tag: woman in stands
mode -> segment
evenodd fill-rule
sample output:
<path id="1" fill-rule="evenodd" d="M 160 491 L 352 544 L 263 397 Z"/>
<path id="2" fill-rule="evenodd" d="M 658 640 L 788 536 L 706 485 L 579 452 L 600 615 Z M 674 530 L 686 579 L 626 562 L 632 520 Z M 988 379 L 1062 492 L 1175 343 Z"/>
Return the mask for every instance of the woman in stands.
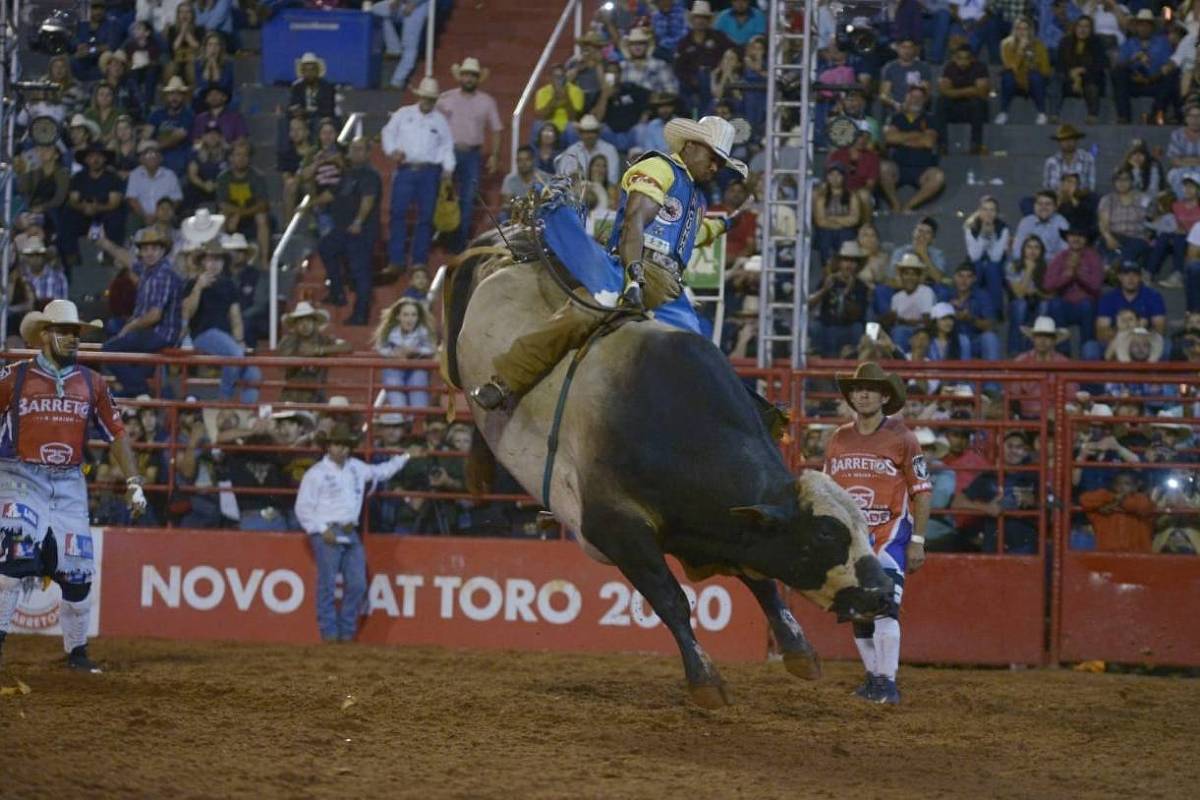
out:
<path id="1" fill-rule="evenodd" d="M 65 55 L 60 55 L 50 58 L 47 67 L 47 74 L 42 78 L 43 82 L 56 84 L 58 88 L 53 102 L 62 110 L 61 120 L 70 119 L 74 114 L 82 111 L 88 102 L 88 93 L 86 87 L 75 79 L 71 72 L 69 58 Z"/>
<path id="2" fill-rule="evenodd" d="M 1008 353 L 1014 355 L 1029 349 L 1030 344 L 1021 333 L 1021 326 L 1027 325 L 1043 311 L 1044 302 L 1050 298 L 1042 290 L 1043 281 L 1047 266 L 1044 243 L 1037 235 L 1029 235 L 1023 243 L 1020 260 L 1009 262 L 1005 270 L 1005 279 L 1011 295 L 1007 308 L 1008 329 Z"/>
<path id="3" fill-rule="evenodd" d="M 846 184 L 845 167 L 839 163 L 828 164 L 825 181 L 814 192 L 813 200 L 814 242 L 823 266 L 827 265 L 843 243 L 854 240 L 857 236 L 857 230 L 863 215 L 858 194 L 849 190 Z"/>
<path id="4" fill-rule="evenodd" d="M 115 94 L 113 89 L 109 84 L 101 82 L 96 84 L 92 92 L 91 101 L 84 114 L 89 119 L 98 125 L 103 139 L 109 138 L 114 132 L 118 118 L 125 112 L 115 105 Z"/>
<path id="5" fill-rule="evenodd" d="M 195 62 L 195 79 L 193 83 L 195 90 L 193 106 L 198 113 L 205 110 L 204 99 L 209 88 L 213 86 L 221 86 L 230 98 L 230 106 L 235 108 L 234 97 L 234 77 L 232 61 L 227 57 L 224 39 L 219 33 L 212 31 L 205 36 L 203 44 L 203 55 Z"/>
<path id="6" fill-rule="evenodd" d="M 168 81 L 172 76 L 177 76 L 190 87 L 194 87 L 194 83 L 196 76 L 195 63 L 201 52 L 204 31 L 197 27 L 194 6 L 189 2 L 183 2 L 177 7 L 175 21 L 166 28 L 165 38 L 170 56 L 170 60 L 163 78 Z"/>
<path id="7" fill-rule="evenodd" d="M 588 179 L 591 189 L 605 196 L 599 202 L 596 208 L 615 209 L 619 199 L 619 190 L 615 184 L 610 184 L 608 177 L 608 158 L 603 155 L 595 155 L 588 163 Z"/>
<path id="8" fill-rule="evenodd" d="M 535 153 L 536 169 L 548 175 L 553 175 L 557 173 L 555 161 L 558 155 L 562 152 L 563 148 L 558 130 L 553 125 L 545 124 L 538 131 L 535 144 Z"/>
<path id="9" fill-rule="evenodd" d="M 1053 117 L 1059 117 L 1066 97 L 1080 97 L 1084 99 L 1087 111 L 1086 124 L 1096 124 L 1099 116 L 1099 99 L 1106 82 L 1106 73 L 1109 63 L 1105 45 L 1094 33 L 1094 22 L 1089 16 L 1080 16 L 1073 22 L 1069 33 L 1059 42 L 1057 66 L 1062 88 L 1055 102 Z"/>
<path id="10" fill-rule="evenodd" d="M 302 163 L 311 157 L 317 147 L 312 138 L 310 128 L 302 115 L 292 116 L 289 122 L 287 144 L 277 152 L 277 168 L 283 179 L 283 219 L 290 220 L 299 201 L 301 182 L 299 175 Z"/>
<path id="11" fill-rule="evenodd" d="M 1119 168 L 1127 169 L 1131 173 L 1133 181 L 1133 191 L 1152 196 L 1157 194 L 1160 190 L 1166 187 L 1163 168 L 1161 164 L 1153 155 L 1144 141 L 1139 139 L 1134 139 L 1129 150 L 1125 155 Z"/>
<path id="12" fill-rule="evenodd" d="M 424 359 L 433 357 L 436 344 L 429 325 L 427 310 L 423 304 L 411 298 L 403 297 L 384 310 L 380 323 L 372 339 L 372 345 L 382 356 L 403 359 Z M 425 408 L 430 405 L 428 390 L 430 374 L 426 369 L 390 369 L 383 369 L 382 375 L 387 398 L 387 405 L 395 407 Z"/>
<path id="13" fill-rule="evenodd" d="M 751 125 L 756 135 L 763 136 L 766 119 L 766 36 L 754 36 L 746 45 L 743 67 L 741 72 L 742 94 L 742 114 Z"/>
<path id="14" fill-rule="evenodd" d="M 1044 43 L 1035 37 L 1033 24 L 1029 18 L 1022 16 L 1014 21 L 1011 35 L 1001 42 L 1001 54 L 1003 69 L 1001 74 L 1000 97 L 1001 111 L 995 119 L 995 124 L 1004 125 L 1008 120 L 1008 110 L 1013 98 L 1019 94 L 1030 98 L 1037 112 L 1036 123 L 1041 125 L 1047 122 L 1045 98 L 1047 83 L 1052 75 L 1048 51 Z"/>
<path id="15" fill-rule="evenodd" d="M 106 147 L 114 152 L 113 168 L 123 180 L 127 180 L 130 172 L 138 167 L 140 162 L 137 150 L 138 141 L 132 119 L 129 115 L 123 114 L 117 118 L 111 137 L 106 143 Z"/>
<path id="16" fill-rule="evenodd" d="M 859 227 L 856 239 L 865 259 L 864 264 L 859 273 L 859 278 L 872 290 L 876 284 L 881 282 L 886 283 L 886 274 L 889 261 L 889 253 L 883 248 L 878 231 L 872 223 L 866 223 Z"/>
<path id="17" fill-rule="evenodd" d="M 213 205 L 216 201 L 216 182 L 219 175 L 226 169 L 229 149 L 215 120 L 211 120 L 208 127 L 197 144 L 187 168 L 187 182 L 185 188 L 185 212 L 189 214 L 200 205 Z"/>
<path id="18" fill-rule="evenodd" d="M 955 333 L 956 324 L 955 307 L 948 303 L 940 302 L 935 305 L 931 312 L 930 340 L 928 354 L 928 358 L 935 361 L 948 360 L 953 361 L 970 359 L 970 343 L 965 336 Z"/>
<path id="19" fill-rule="evenodd" d="M 1003 276 L 1011 244 L 1011 229 L 1000 216 L 998 202 L 993 196 L 986 195 L 980 198 L 978 209 L 964 220 L 963 229 L 968 257 L 975 268 L 976 274 L 982 277 L 981 284 L 988 294 L 995 309 L 1001 313 L 1004 307 Z"/>

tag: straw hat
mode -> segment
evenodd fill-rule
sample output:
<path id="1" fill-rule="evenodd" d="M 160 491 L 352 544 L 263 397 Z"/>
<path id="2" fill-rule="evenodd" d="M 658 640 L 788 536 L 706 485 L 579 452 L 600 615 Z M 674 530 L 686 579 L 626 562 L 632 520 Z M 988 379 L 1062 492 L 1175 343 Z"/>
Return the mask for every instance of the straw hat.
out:
<path id="1" fill-rule="evenodd" d="M 174 93 L 190 94 L 193 90 L 176 75 L 172 77 L 162 89 L 163 94 Z"/>
<path id="2" fill-rule="evenodd" d="M 139 156 L 144 153 L 152 150 L 157 152 L 161 152 L 160 146 L 157 140 L 149 138 L 137 143 L 136 151 Z"/>
<path id="3" fill-rule="evenodd" d="M 89 332 L 101 331 L 104 326 L 97 320 L 90 322 L 84 322 L 79 319 L 77 306 L 72 302 L 64 299 L 56 299 L 47 304 L 44 310 L 28 312 L 22 319 L 19 328 L 21 337 L 30 344 L 37 344 L 42 330 L 49 325 L 68 325 L 76 327 L 81 336 Z"/>
<path id="4" fill-rule="evenodd" d="M 316 308 L 307 301 L 300 301 L 292 311 L 282 316 L 282 320 L 284 324 L 290 326 L 299 320 L 310 317 L 316 317 L 320 319 L 320 325 L 324 325 L 328 323 L 330 319 L 330 315 L 328 311 Z"/>
<path id="5" fill-rule="evenodd" d="M 883 405 L 883 413 L 889 415 L 897 413 L 904 407 L 906 400 L 906 392 L 903 381 L 895 374 L 886 372 L 874 362 L 866 362 L 859 365 L 853 374 L 838 373 L 836 377 L 839 390 L 849 404 L 852 390 L 860 387 L 872 389 L 881 392 L 886 398 Z"/>
<path id="6" fill-rule="evenodd" d="M 599 131 L 601 126 L 597 118 L 591 114 L 585 114 L 579 121 L 577 126 L 580 131 Z"/>
<path id="7" fill-rule="evenodd" d="M 408 421 L 403 414 L 397 413 L 386 413 L 375 417 L 374 424 L 375 428 L 386 426 L 402 426 L 407 425 Z"/>
<path id="8" fill-rule="evenodd" d="M 1156 418 L 1172 420 L 1183 420 L 1183 410 L 1182 406 L 1175 406 L 1168 409 L 1162 409 L 1156 414 Z M 1161 428 L 1169 430 L 1182 431 L 1191 434 L 1192 426 L 1178 422 L 1155 422 L 1150 423 L 1151 427 Z"/>
<path id="9" fill-rule="evenodd" d="M 438 99 L 440 95 L 439 87 L 436 79 L 430 77 L 426 77 L 421 79 L 420 83 L 414 93 L 418 98 L 434 99 Z"/>
<path id="10" fill-rule="evenodd" d="M 71 119 L 68 127 L 72 128 L 77 127 L 82 127 L 88 130 L 92 138 L 96 139 L 100 137 L 102 132 L 100 126 L 94 121 L 86 117 L 82 114 L 76 113 Z"/>
<path id="11" fill-rule="evenodd" d="M 950 447 L 948 440 L 944 435 L 936 434 L 930 428 L 924 427 L 920 427 L 914 431 L 918 444 L 923 448 L 931 448 L 933 458 L 941 459 L 949 451 Z"/>
<path id="12" fill-rule="evenodd" d="M 150 65 L 150 55 L 148 51 L 144 50 L 138 50 L 133 53 L 131 66 L 129 67 L 133 70 L 143 69 Z"/>
<path id="13" fill-rule="evenodd" d="M 158 244 L 169 249 L 173 244 L 157 226 L 150 226 L 141 229 L 135 235 L 133 239 L 135 247 L 139 247 L 152 244 Z"/>
<path id="14" fill-rule="evenodd" d="M 1086 134 L 1080 131 L 1070 124 L 1062 124 L 1057 129 L 1054 135 L 1050 137 L 1052 140 L 1059 141 L 1085 138 Z"/>
<path id="15" fill-rule="evenodd" d="M 201 245 L 218 238 L 226 219 L 224 215 L 210 213 L 209 209 L 201 207 L 191 216 L 185 219 L 181 225 L 181 231 L 185 240 L 190 243 Z"/>
<path id="16" fill-rule="evenodd" d="M 897 271 L 904 269 L 915 269 L 925 273 L 927 270 L 926 264 L 914 253 L 910 252 L 905 252 L 895 266 Z"/>
<path id="17" fill-rule="evenodd" d="M 1113 417 L 1113 410 L 1109 405 L 1102 403 L 1093 403 L 1089 410 L 1087 411 L 1086 416 L 1097 417 Z"/>
<path id="18" fill-rule="evenodd" d="M 686 118 L 674 118 L 664 126 L 663 134 L 670 151 L 679 153 L 687 142 L 692 141 L 706 145 L 729 167 L 739 173 L 744 179 L 748 174 L 748 168 L 744 163 L 731 157 L 730 153 L 735 141 L 736 130 L 733 124 L 719 117 L 706 115 L 697 122 Z"/>
<path id="19" fill-rule="evenodd" d="M 305 52 L 300 58 L 295 60 L 294 64 L 296 76 L 299 78 L 301 74 L 301 67 L 307 64 L 315 64 L 318 68 L 318 77 L 322 78 L 326 75 L 327 67 L 325 60 L 321 58 L 312 52 Z"/>
<path id="20" fill-rule="evenodd" d="M 1164 340 L 1160 333 L 1140 327 L 1129 330 L 1121 331 L 1116 334 L 1114 345 L 1114 352 L 1118 361 L 1128 363 L 1133 361 L 1130 352 L 1130 346 L 1134 337 L 1146 336 L 1150 339 L 1150 353 L 1148 362 L 1156 362 L 1160 360 L 1164 351 Z"/>
<path id="21" fill-rule="evenodd" d="M 863 260 L 867 259 L 867 255 L 862 249 L 857 241 L 851 240 L 842 243 L 838 253 L 839 258 Z"/>
<path id="22" fill-rule="evenodd" d="M 1036 335 L 1047 335 L 1054 336 L 1059 343 L 1069 339 L 1070 335 L 1069 330 L 1062 328 L 1058 328 L 1055 322 L 1051 317 L 1045 316 L 1040 316 L 1035 319 L 1033 326 L 1021 326 L 1021 330 L 1022 334 L 1031 339 Z"/>
<path id="23" fill-rule="evenodd" d="M 593 30 L 589 30 L 584 36 L 580 37 L 577 41 L 579 45 L 584 46 L 603 47 L 608 44 L 607 38 L 597 31 Z"/>
<path id="24" fill-rule="evenodd" d="M 1160 21 L 1152 10 L 1143 7 L 1132 20 L 1136 23 L 1141 22 L 1149 22 L 1157 28 Z"/>
<path id="25" fill-rule="evenodd" d="M 359 443 L 360 437 L 345 420 L 336 421 L 331 430 L 327 433 L 323 431 L 318 431 L 315 436 L 315 442 L 320 447 L 325 447 L 332 443 L 344 444 L 354 447 Z"/>
<path id="26" fill-rule="evenodd" d="M 707 17 L 711 18 L 713 14 L 710 3 L 705 0 L 697 0 L 693 4 L 690 11 L 690 15 Z"/>
<path id="27" fill-rule="evenodd" d="M 31 236 L 22 243 L 19 251 L 21 255 L 27 255 L 44 254 L 48 252 L 41 237 L 37 236 Z"/>
<path id="28" fill-rule="evenodd" d="M 294 419 L 304 427 L 313 428 L 317 424 L 313 414 L 307 410 L 295 409 L 283 409 L 272 414 L 272 419 L 281 421 L 283 420 Z"/>
<path id="29" fill-rule="evenodd" d="M 477 75 L 479 84 L 485 82 L 488 78 L 490 74 L 490 70 L 481 66 L 477 58 L 473 57 L 467 57 L 460 64 L 456 63 L 451 66 L 451 74 L 457 80 L 461 80 L 460 74 L 465 73 L 473 73 Z"/>
<path id="30" fill-rule="evenodd" d="M 123 50 L 118 49 L 107 51 L 99 56 L 98 65 L 101 72 L 105 72 L 109 63 L 115 59 L 120 61 L 128 67 L 129 63 L 129 58 Z"/>

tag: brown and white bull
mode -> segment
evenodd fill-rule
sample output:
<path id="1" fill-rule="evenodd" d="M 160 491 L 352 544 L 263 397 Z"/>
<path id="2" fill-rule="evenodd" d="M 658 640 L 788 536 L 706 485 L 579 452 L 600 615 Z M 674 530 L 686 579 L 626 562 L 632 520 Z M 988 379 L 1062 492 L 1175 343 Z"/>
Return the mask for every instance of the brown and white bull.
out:
<path id="1" fill-rule="evenodd" d="M 688 600 L 665 562 L 664 553 L 676 557 L 695 580 L 718 573 L 738 576 L 761 604 L 790 673 L 812 680 L 820 676 L 820 661 L 777 589 L 776 579 L 844 618 L 869 619 L 885 610 L 892 587 L 869 546 L 864 520 L 849 495 L 820 472 L 806 471 L 798 478 L 789 472 L 752 399 L 722 353 L 703 338 L 651 320 L 629 323 L 595 342 L 577 368 L 564 410 L 549 497 L 550 510 L 577 536 L 587 555 L 617 567 L 651 605 L 678 643 L 692 698 L 702 706 L 717 707 L 730 702 L 722 677 L 693 634 Z M 539 262 L 513 265 L 503 256 L 485 255 L 466 258 L 455 271 L 447 304 L 448 372 L 457 385 L 471 387 L 491 378 L 493 358 L 564 303 L 565 294 Z M 568 363 L 564 361 L 510 412 L 472 408 L 480 432 L 497 458 L 533 496 L 541 496 L 551 426 Z M 499 245 L 499 239 L 477 243 Z"/>

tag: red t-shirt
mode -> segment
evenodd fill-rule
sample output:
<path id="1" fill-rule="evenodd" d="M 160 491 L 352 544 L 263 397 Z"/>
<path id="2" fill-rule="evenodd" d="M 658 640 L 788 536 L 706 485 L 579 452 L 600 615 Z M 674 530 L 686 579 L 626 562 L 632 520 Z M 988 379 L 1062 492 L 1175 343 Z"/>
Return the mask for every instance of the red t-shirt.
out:
<path id="1" fill-rule="evenodd" d="M 35 362 L 28 362 L 20 399 L 13 397 L 18 368 L 16 364 L 0 368 L 0 409 L 5 410 L 0 429 L 0 457 L 53 466 L 79 465 L 82 461 L 89 421 L 94 423 L 99 433 L 110 442 L 125 433 L 120 413 L 102 377 L 88 368 L 72 367 L 64 380 L 63 397 L 58 396 L 54 378 L 41 370 Z M 19 443 L 13 443 L 14 425 L 19 417 Z M 93 387 L 89 393 L 88 380 Z"/>
<path id="2" fill-rule="evenodd" d="M 835 150 L 828 155 L 828 162 L 842 164 L 846 169 L 846 185 L 851 190 L 856 190 L 866 187 L 869 181 L 878 181 L 880 174 L 880 160 L 878 154 L 870 150 L 862 150 L 858 152 L 858 159 L 853 158 L 851 147 L 843 147 Z"/>
<path id="3" fill-rule="evenodd" d="M 853 422 L 840 426 L 827 445 L 824 471 L 837 483 L 849 492 L 863 512 L 871 532 L 876 551 L 880 550 L 898 534 L 903 523 L 912 521 L 909 497 L 931 490 L 925 458 L 916 437 L 898 417 L 888 417 L 875 432 L 868 435 L 859 433 Z"/>
<path id="4" fill-rule="evenodd" d="M 1177 232 L 1183 234 L 1187 234 L 1195 223 L 1200 222 L 1200 202 L 1195 205 L 1190 205 L 1181 200 L 1176 200 L 1172 205 L 1172 212 L 1176 219 L 1177 225 Z"/>

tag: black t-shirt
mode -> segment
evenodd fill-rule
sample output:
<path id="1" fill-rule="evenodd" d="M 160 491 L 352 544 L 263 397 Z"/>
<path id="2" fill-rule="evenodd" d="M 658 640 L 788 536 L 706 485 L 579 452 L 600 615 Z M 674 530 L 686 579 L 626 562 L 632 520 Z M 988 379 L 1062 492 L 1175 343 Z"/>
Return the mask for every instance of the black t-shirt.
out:
<path id="1" fill-rule="evenodd" d="M 622 133 L 631 129 L 640 122 L 642 114 L 646 111 L 651 93 L 643 87 L 633 83 L 626 82 L 619 85 L 610 98 L 607 105 L 604 121 L 613 131 Z"/>
<path id="2" fill-rule="evenodd" d="M 189 322 L 189 330 L 193 336 L 214 328 L 232 334 L 229 318 L 229 310 L 232 305 L 239 302 L 239 289 L 227 275 L 221 275 L 212 285 L 202 291 L 198 305 Z M 185 296 L 193 290 L 197 279 L 187 280 L 184 290 Z"/>
<path id="3" fill-rule="evenodd" d="M 339 229 L 347 229 L 357 216 L 361 198 L 368 195 L 376 198 L 364 227 L 365 232 L 374 231 L 378 226 L 381 191 L 381 180 L 379 174 L 370 167 L 365 166 L 345 170 L 334 190 L 335 199 L 329 207 L 335 224 Z"/>
<path id="4" fill-rule="evenodd" d="M 844 282 L 839 279 L 835 279 L 834 287 L 821 300 L 819 314 L 820 321 L 826 325 L 844 325 L 863 321 L 868 303 L 866 285 L 856 280 L 847 292 Z"/>
<path id="5" fill-rule="evenodd" d="M 938 156 L 935 148 L 930 149 L 905 146 L 891 146 L 891 153 L 893 160 L 901 167 L 929 168 L 938 164 Z M 892 116 L 889 124 L 901 132 L 907 133 L 914 132 L 923 132 L 933 128 L 933 124 L 928 115 L 923 112 L 911 121 L 903 111 Z"/>
<path id="6" fill-rule="evenodd" d="M 259 282 L 262 276 L 258 268 L 248 265 L 241 269 L 236 278 L 237 300 L 244 315 L 254 307 Z"/>
<path id="7" fill-rule="evenodd" d="M 942 77 L 948 80 L 953 88 L 957 89 L 972 88 L 979 79 L 988 80 L 989 76 L 987 68 L 978 61 L 974 60 L 965 68 L 961 68 L 952 61 L 947 63 L 943 70 Z"/>
<path id="8" fill-rule="evenodd" d="M 92 177 L 87 169 L 77 172 L 70 180 L 68 189 L 72 192 L 79 192 L 80 200 L 107 203 L 109 199 L 110 193 L 114 192 L 123 196 L 123 181 L 110 169 L 106 169 L 97 177 Z"/>

